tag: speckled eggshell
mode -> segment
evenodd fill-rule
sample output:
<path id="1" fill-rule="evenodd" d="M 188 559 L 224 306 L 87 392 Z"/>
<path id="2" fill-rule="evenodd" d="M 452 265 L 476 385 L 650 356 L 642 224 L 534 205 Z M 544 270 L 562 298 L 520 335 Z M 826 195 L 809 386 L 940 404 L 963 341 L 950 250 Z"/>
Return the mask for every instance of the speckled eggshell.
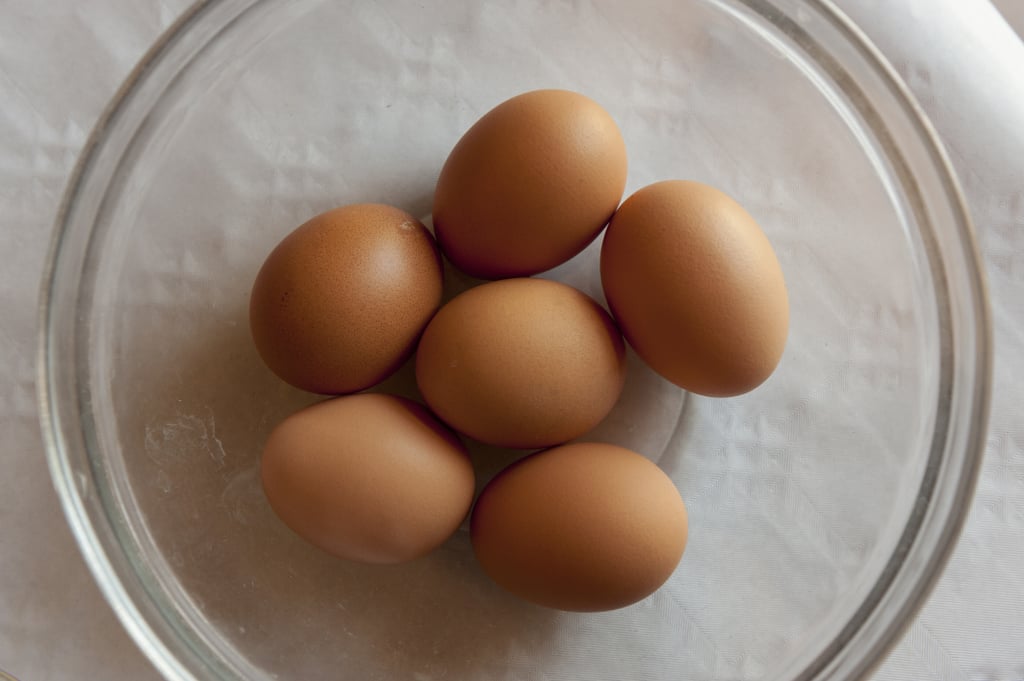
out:
<path id="1" fill-rule="evenodd" d="M 433 223 L 440 245 L 453 264 L 472 276 L 489 279 L 531 275 L 557 266 L 579 252 L 598 235 L 618 205 L 625 187 L 627 164 L 625 145 L 616 123 L 600 105 L 579 93 L 561 90 L 538 90 L 513 97 L 491 110 L 465 133 L 448 157 L 437 182 L 433 211 Z"/>
<path id="2" fill-rule="evenodd" d="M 338 208 L 314 217 L 287 236 L 269 255 L 258 274 L 250 297 L 250 327 L 257 350 L 268 367 L 282 379 L 299 388 L 321 394 L 344 394 L 368 388 L 390 375 L 412 353 L 420 333 L 440 304 L 442 289 L 442 265 L 435 242 L 424 226 L 413 216 L 397 208 L 378 204 L 357 204 Z"/>
<path id="3" fill-rule="evenodd" d="M 404 562 L 426 554 L 452 535 L 467 515 L 474 492 L 474 473 L 468 456 L 460 440 L 415 402 L 394 396 L 366 393 L 336 398 L 310 406 L 288 417 L 274 429 L 264 449 L 261 465 L 263 487 L 271 507 L 287 526 L 311 543 L 339 557 L 369 563 L 386 564 Z"/>
<path id="4" fill-rule="evenodd" d="M 688 536 L 688 519 L 685 505 L 671 480 L 653 462 L 627 449 L 609 444 L 575 443 L 534 454 L 510 466 L 488 484 L 475 505 L 471 521 L 472 544 L 481 567 L 499 586 L 522 598 L 547 607 L 572 611 L 601 611 L 625 607 L 653 593 L 671 576 L 682 556 Z"/>
<path id="5" fill-rule="evenodd" d="M 582 435 L 600 422 L 616 403 L 625 379 L 624 341 L 609 315 L 588 296 L 569 286 L 548 280 L 517 278 L 487 283 L 460 294 L 441 309 L 425 329 L 416 356 L 416 380 L 425 401 L 439 417 L 460 432 L 485 443 L 514 448 L 537 448 L 558 444 Z"/>
<path id="6" fill-rule="evenodd" d="M 672 180 L 645 186 L 627 199 L 613 216 L 605 235 L 601 253 L 601 277 L 608 304 L 628 342 L 651 368 L 686 390 L 709 396 L 732 396 L 754 389 L 769 377 L 781 359 L 788 333 L 789 305 L 783 274 L 769 240 L 752 217 L 736 201 L 713 187 L 692 181 Z"/>

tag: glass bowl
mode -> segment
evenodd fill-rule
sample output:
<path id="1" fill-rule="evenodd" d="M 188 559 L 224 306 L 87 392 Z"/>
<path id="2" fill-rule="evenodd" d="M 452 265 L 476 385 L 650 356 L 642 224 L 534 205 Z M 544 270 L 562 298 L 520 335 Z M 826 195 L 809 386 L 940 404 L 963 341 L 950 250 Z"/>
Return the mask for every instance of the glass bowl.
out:
<path id="1" fill-rule="evenodd" d="M 40 398 L 51 470 L 73 532 L 110 604 L 141 648 L 168 679 L 589 679 L 851 679 L 865 674 L 893 644 L 934 583 L 958 535 L 976 479 L 985 429 L 991 350 L 984 287 L 967 215 L 944 152 L 908 92 L 863 36 L 829 4 L 815 0 L 690 0 L 482 3 L 212 0 L 198 3 L 164 35 L 133 73 L 91 136 L 63 204 L 44 288 L 40 356 Z M 257 478 L 258 455 L 269 430 L 289 412 L 316 399 L 285 386 L 261 365 L 246 331 L 248 289 L 263 258 L 282 236 L 314 213 L 348 202 L 380 200 L 427 217 L 437 172 L 457 138 L 482 113 L 511 95 L 543 86 L 580 90 L 603 104 L 620 123 L 630 154 L 629 192 L 657 179 L 690 178 L 716 185 L 737 198 L 760 222 L 777 248 L 791 294 L 791 334 L 783 361 L 769 382 L 746 396 L 722 400 L 686 396 L 631 359 L 626 392 L 608 421 L 589 438 L 620 442 L 656 460 L 678 485 L 691 511 L 691 539 L 681 565 L 664 588 L 635 606 L 604 614 L 561 614 L 517 601 L 490 583 L 475 565 L 465 530 L 427 558 L 383 569 L 336 560 L 299 541 L 269 512 Z M 594 244 L 573 261 L 549 273 L 601 299 Z M 483 480 L 511 455 L 476 447 Z M 407 366 L 386 387 L 410 392 Z"/>

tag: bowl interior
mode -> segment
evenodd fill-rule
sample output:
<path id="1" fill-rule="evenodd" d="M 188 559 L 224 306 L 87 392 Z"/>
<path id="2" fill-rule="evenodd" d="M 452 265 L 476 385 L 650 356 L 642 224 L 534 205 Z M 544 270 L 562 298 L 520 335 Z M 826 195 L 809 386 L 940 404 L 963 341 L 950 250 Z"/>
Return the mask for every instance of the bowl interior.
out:
<path id="1" fill-rule="evenodd" d="M 757 13 L 758 2 L 658 0 L 639 7 L 615 1 L 486 3 L 268 1 L 208 3 L 179 30 L 179 61 L 135 101 L 146 112 L 103 188 L 80 282 L 76 383 L 99 496 L 129 563 L 155 607 L 202 664 L 191 669 L 197 676 L 255 679 L 721 679 L 784 678 L 821 653 L 850 621 L 889 563 L 917 500 L 940 410 L 942 325 L 927 241 L 905 191 L 905 171 L 886 155 L 878 121 L 865 121 L 846 90 L 786 31 L 787 22 L 812 35 L 826 21 L 815 12 Z M 271 513 L 259 488 L 258 457 L 269 430 L 288 413 L 317 399 L 283 385 L 262 366 L 247 333 L 248 290 L 265 255 L 289 230 L 320 211 L 348 202 L 382 201 L 428 217 L 434 181 L 453 143 L 481 114 L 509 96 L 538 87 L 573 88 L 602 103 L 620 124 L 630 155 L 629 192 L 655 180 L 687 177 L 716 185 L 735 197 L 759 220 L 777 250 L 789 288 L 792 317 L 788 349 L 774 377 L 748 396 L 722 400 L 683 395 L 632 358 L 625 396 L 609 420 L 589 437 L 627 445 L 657 461 L 677 484 L 690 509 L 691 543 L 668 585 L 638 605 L 605 614 L 562 614 L 519 602 L 492 585 L 475 565 L 465 530 L 427 558 L 395 567 L 362 566 L 333 559 L 294 537 Z M 575 260 L 549 273 L 602 300 L 595 243 Z M 475 447 L 483 480 L 515 454 Z M 386 384 L 389 390 L 415 395 L 408 366 Z M 449 269 L 450 289 L 466 285 Z"/>

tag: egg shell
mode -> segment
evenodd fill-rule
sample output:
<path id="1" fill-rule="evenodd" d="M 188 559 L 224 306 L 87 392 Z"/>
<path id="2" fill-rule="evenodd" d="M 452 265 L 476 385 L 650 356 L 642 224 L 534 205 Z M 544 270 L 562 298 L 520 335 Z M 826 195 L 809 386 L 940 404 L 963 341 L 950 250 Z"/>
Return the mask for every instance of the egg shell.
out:
<path id="1" fill-rule="evenodd" d="M 788 333 L 789 303 L 782 271 L 768 238 L 749 214 L 736 201 L 715 188 L 692 181 L 670 180 L 647 186 L 629 197 L 612 217 L 601 250 L 601 277 L 608 304 L 624 335 L 640 357 L 659 374 L 688 391 L 710 396 L 732 396 L 752 390 L 766 380 L 780 362 Z"/>
<path id="2" fill-rule="evenodd" d="M 674 484 L 654 463 L 634 452 L 614 445 L 597 443 L 574 443 L 532 455 L 508 467 L 487 485 L 474 507 L 471 523 L 472 544 L 481 567 L 497 584 L 513 594 L 543 606 L 569 611 L 598 611 L 616 609 L 635 603 L 654 592 L 671 576 L 683 554 L 688 535 L 687 510 Z"/>
<path id="3" fill-rule="evenodd" d="M 299 388 L 321 394 L 344 394 L 368 388 L 390 375 L 412 353 L 420 333 L 440 304 L 442 291 L 442 265 L 436 244 L 426 228 L 413 216 L 397 208 L 378 204 L 357 204 L 338 208 L 314 217 L 287 236 L 267 258 L 256 278 L 250 300 L 250 327 L 255 344 L 266 365 L 282 379 Z"/>
<path id="4" fill-rule="evenodd" d="M 598 235 L 618 205 L 624 191 L 627 168 L 625 144 L 613 119 L 603 108 L 585 96 L 565 90 L 538 90 L 514 97 L 491 110 L 464 134 L 449 156 L 438 178 L 432 217 L 437 240 L 452 263 L 470 275 L 488 279 L 531 275 L 557 266 L 579 252 Z"/>
<path id="5" fill-rule="evenodd" d="M 428 407 L 456 430 L 483 442 L 504 447 L 537 448 L 557 444 L 580 436 L 599 423 L 615 404 L 625 381 L 625 345 L 610 316 L 594 301 L 571 286 L 548 280 L 517 278 L 487 283 L 460 294 L 439 311 L 423 333 L 416 357 L 416 380 Z"/>
<path id="6" fill-rule="evenodd" d="M 467 515 L 474 492 L 474 474 L 468 454 L 458 438 L 415 402 L 390 395 L 366 393 L 336 398 L 310 406 L 288 417 L 274 429 L 265 447 L 261 463 L 262 482 L 267 499 L 278 517 L 305 540 L 337 556 L 360 562 L 383 564 L 404 562 L 426 554 L 450 537 Z"/>

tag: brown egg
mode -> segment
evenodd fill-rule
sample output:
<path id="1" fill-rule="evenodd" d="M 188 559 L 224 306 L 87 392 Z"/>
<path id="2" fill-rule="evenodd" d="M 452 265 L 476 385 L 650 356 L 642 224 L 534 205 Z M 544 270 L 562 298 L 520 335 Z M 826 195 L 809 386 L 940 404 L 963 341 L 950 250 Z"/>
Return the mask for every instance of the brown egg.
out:
<path id="1" fill-rule="evenodd" d="M 266 445 L 261 464 L 263 487 L 272 508 L 284 523 L 309 542 L 335 555 L 355 561 L 385 564 L 407 561 L 423 555 L 440 545 L 456 530 L 468 512 L 474 492 L 474 472 L 463 444 L 419 405 L 407 399 L 381 394 L 361 394 L 332 399 L 309 407 L 290 416 L 275 428 Z"/>
<path id="2" fill-rule="evenodd" d="M 600 233 L 622 198 L 627 170 L 625 144 L 614 121 L 606 111 L 585 96 L 564 90 L 538 90 L 513 97 L 490 111 L 465 133 L 446 160 L 437 184 L 433 212 L 434 229 L 442 249 L 454 265 L 473 276 L 490 279 L 529 275 L 550 269 L 577 254 Z"/>
<path id="3" fill-rule="evenodd" d="M 639 601 L 655 591 L 670 577 L 684 552 L 689 523 L 685 506 L 672 481 L 653 462 L 627 449 L 610 444 L 576 443 L 555 448 L 522 459 L 498 475 L 482 492 L 472 513 L 471 534 L 474 550 L 483 570 L 500 586 L 519 597 L 552 608 L 576 611 L 599 611 L 620 608 Z"/>
<path id="4" fill-rule="evenodd" d="M 601 421 L 617 401 L 625 379 L 624 342 L 609 315 L 589 297 L 570 286 L 542 279 L 512 279 L 484 284 L 460 294 L 440 310 L 424 332 L 416 356 L 416 381 L 424 398 L 433 411 L 456 430 L 488 444 L 518 448 L 538 448 L 567 441 L 584 433 Z"/>
<path id="5" fill-rule="evenodd" d="M 768 378 L 781 359 L 788 331 L 789 307 L 782 271 L 768 239 L 750 215 L 730 197 L 710 186 L 688 181 L 664 181 L 643 188 L 625 200 L 609 224 L 601 251 L 601 277 L 608 304 L 628 342 L 651 368 L 683 389 L 710 396 L 732 396 L 751 390 Z"/>
<path id="6" fill-rule="evenodd" d="M 256 279 L 250 299 L 250 326 L 257 350 L 269 368 L 288 383 L 311 392 L 333 394 L 355 392 L 373 385 L 392 373 L 411 354 L 420 333 L 440 304 L 442 285 L 441 260 L 432 236 L 415 217 L 394 207 L 375 204 L 359 204 L 338 208 L 312 218 L 286 237 L 267 258 Z"/>

